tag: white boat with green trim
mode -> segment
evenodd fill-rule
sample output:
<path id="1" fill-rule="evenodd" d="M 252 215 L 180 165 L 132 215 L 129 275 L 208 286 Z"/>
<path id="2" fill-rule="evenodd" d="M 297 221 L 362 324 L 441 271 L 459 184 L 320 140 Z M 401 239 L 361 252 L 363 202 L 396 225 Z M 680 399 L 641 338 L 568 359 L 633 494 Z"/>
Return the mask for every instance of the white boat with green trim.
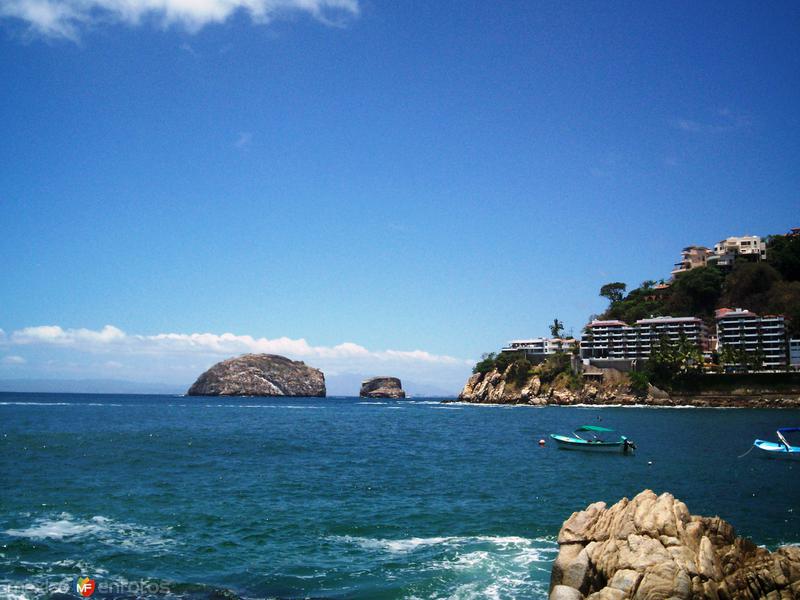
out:
<path id="1" fill-rule="evenodd" d="M 612 452 L 630 454 L 636 449 L 635 443 L 625 436 L 619 435 L 611 429 L 599 426 L 589 425 L 584 425 L 575 430 L 571 436 L 553 434 L 549 435 L 561 449 L 600 452 Z"/>

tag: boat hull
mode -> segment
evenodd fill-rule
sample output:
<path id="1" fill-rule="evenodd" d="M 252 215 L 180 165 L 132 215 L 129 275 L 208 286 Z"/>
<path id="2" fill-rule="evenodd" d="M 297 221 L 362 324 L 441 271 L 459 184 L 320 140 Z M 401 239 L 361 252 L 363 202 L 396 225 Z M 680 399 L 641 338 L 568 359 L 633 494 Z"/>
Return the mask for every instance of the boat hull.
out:
<path id="1" fill-rule="evenodd" d="M 612 442 L 589 441 L 553 434 L 550 436 L 561 449 L 583 451 L 605 453 L 624 453 L 624 440 Z"/>
<path id="2" fill-rule="evenodd" d="M 796 446 L 789 446 L 789 449 L 783 444 L 756 439 L 753 445 L 759 451 L 759 455 L 766 457 L 788 460 L 800 460 L 800 447 Z"/>

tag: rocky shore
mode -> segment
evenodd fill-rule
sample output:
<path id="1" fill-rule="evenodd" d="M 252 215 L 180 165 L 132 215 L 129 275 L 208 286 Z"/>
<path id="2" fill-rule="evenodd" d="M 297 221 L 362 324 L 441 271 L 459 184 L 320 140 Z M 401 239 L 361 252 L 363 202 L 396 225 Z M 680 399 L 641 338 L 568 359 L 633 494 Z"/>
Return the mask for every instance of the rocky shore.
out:
<path id="1" fill-rule="evenodd" d="M 631 500 L 624 498 L 608 509 L 603 501 L 593 504 L 582 511 L 573 513 L 564 523 L 558 536 L 559 554 L 552 567 L 549 600 L 622 600 L 691 599 L 728 600 L 788 600 L 800 598 L 800 546 L 783 546 L 772 552 L 736 535 L 732 526 L 720 518 L 691 515 L 685 504 L 667 493 L 659 495 L 646 489 Z"/>
<path id="2" fill-rule="evenodd" d="M 735 388 L 722 392 L 718 390 L 695 390 L 688 392 L 666 392 L 650 385 L 646 394 L 638 394 L 633 391 L 628 376 L 614 369 L 594 369 L 580 377 L 558 377 L 547 382 L 536 374 L 520 381 L 512 374 L 513 364 L 501 372 L 496 369 L 483 373 L 473 374 L 468 380 L 458 397 L 458 401 L 487 404 L 570 405 L 628 405 L 726 407 L 800 408 L 800 393 L 783 390 L 778 391 L 748 387 Z"/>
<path id="3" fill-rule="evenodd" d="M 266 354 L 247 354 L 217 363 L 201 375 L 186 393 L 190 396 L 297 396 L 320 397 L 326 396 L 325 378 L 322 372 L 299 361 L 293 361 L 283 356 Z"/>

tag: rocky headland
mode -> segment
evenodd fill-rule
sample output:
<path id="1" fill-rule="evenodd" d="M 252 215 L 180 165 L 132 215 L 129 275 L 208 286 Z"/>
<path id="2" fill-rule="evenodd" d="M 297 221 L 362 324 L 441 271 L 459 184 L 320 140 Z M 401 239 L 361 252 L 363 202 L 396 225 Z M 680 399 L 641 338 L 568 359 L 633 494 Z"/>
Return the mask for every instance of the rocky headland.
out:
<path id="1" fill-rule="evenodd" d="M 666 492 L 659 496 L 646 489 L 631 500 L 624 498 L 609 508 L 602 502 L 592 504 L 583 511 L 573 513 L 564 523 L 558 536 L 559 554 L 552 567 L 549 600 L 645 600 L 678 599 L 740 600 L 787 600 L 800 598 L 800 546 L 783 546 L 772 552 L 736 535 L 732 526 L 720 518 L 691 515 L 685 504 Z"/>
<path id="2" fill-rule="evenodd" d="M 402 387 L 401 382 L 399 378 L 382 376 L 383 377 L 373 377 L 362 382 L 359 397 L 374 398 L 380 398 L 399 399 L 407 397 Z"/>
<path id="3" fill-rule="evenodd" d="M 203 373 L 187 391 L 188 396 L 292 396 L 325 397 L 326 393 L 324 374 L 318 369 L 308 366 L 303 361 L 293 361 L 283 356 L 267 354 L 247 354 L 217 363 Z"/>
<path id="4" fill-rule="evenodd" d="M 475 373 L 468 380 L 458 397 L 458 401 L 489 404 L 568 405 L 586 404 L 593 405 L 628 405 L 726 407 L 800 408 L 800 389 L 795 385 L 786 386 L 762 385 L 752 382 L 719 386 L 711 385 L 715 377 L 708 377 L 709 386 L 699 385 L 689 389 L 665 391 L 650 385 L 644 390 L 635 390 L 628 375 L 617 370 L 593 367 L 578 375 L 562 372 L 554 375 L 544 370 L 534 370 L 533 374 L 520 377 L 514 372 L 515 365 L 511 364 L 500 371 L 496 368 L 484 373 Z"/>

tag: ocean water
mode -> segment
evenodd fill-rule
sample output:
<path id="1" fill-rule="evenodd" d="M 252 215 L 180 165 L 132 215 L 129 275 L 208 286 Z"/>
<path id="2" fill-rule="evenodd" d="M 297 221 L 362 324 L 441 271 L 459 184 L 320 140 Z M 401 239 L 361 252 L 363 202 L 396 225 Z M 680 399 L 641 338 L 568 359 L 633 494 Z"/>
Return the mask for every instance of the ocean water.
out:
<path id="1" fill-rule="evenodd" d="M 696 514 L 719 514 L 745 535 L 766 546 L 800 542 L 800 464 L 768 460 L 745 453 L 755 437 L 772 439 L 776 428 L 800 424 L 800 410 L 513 407 L 440 404 L 438 400 L 368 401 L 352 398 L 191 398 L 164 396 L 1 394 L 0 398 L 0 595 L 7 598 L 78 597 L 74 581 L 83 575 L 95 579 L 95 598 L 545 598 L 559 527 L 572 512 L 600 499 L 610 503 L 648 488 L 675 493 Z M 603 424 L 631 436 L 639 446 L 635 456 L 587 454 L 537 446 L 537 439 L 584 424 Z"/>

